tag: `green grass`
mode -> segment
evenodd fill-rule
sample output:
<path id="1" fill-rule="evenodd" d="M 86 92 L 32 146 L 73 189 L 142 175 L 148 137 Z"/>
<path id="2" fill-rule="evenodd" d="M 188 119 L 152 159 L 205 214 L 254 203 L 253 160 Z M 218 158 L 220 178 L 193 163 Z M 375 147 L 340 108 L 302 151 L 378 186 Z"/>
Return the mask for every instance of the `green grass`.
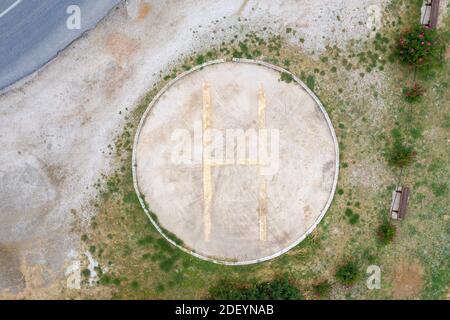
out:
<path id="1" fill-rule="evenodd" d="M 303 298 L 303 296 L 299 289 L 291 283 L 287 276 L 283 276 L 275 279 L 271 281 L 261 282 L 254 281 L 244 285 L 241 281 L 231 282 L 222 280 L 210 289 L 210 298 L 217 300 L 298 300 Z"/>
<path id="2" fill-rule="evenodd" d="M 433 193 L 436 197 L 442 197 L 447 195 L 448 193 L 449 187 L 447 182 L 433 182 L 431 185 L 431 189 Z"/>
<path id="3" fill-rule="evenodd" d="M 327 280 L 323 281 L 314 285 L 313 286 L 313 290 L 315 295 L 320 299 L 327 299 L 329 298 L 332 287 L 332 286 Z"/>
<path id="4" fill-rule="evenodd" d="M 314 91 L 315 85 L 315 76 L 313 75 L 309 75 L 306 80 L 306 85 L 313 91 Z"/>
<path id="5" fill-rule="evenodd" d="M 392 140 L 388 141 L 386 145 L 385 156 L 387 161 L 391 166 L 396 167 L 404 167 L 409 165 L 413 162 L 414 150 L 412 145 L 405 141 L 404 137 L 394 129 L 392 132 Z"/>
<path id="6" fill-rule="evenodd" d="M 282 72 L 280 76 L 280 80 L 286 82 L 286 83 L 290 83 L 294 80 L 293 79 L 292 75 L 286 72 Z"/>
<path id="7" fill-rule="evenodd" d="M 379 226 L 377 230 L 377 234 L 379 242 L 383 245 L 386 245 L 390 243 L 394 239 L 396 232 L 396 230 L 394 226 L 389 220 L 385 219 Z"/>
<path id="8" fill-rule="evenodd" d="M 349 261 L 339 266 L 335 273 L 335 276 L 338 281 L 343 284 L 347 286 L 354 284 L 360 276 L 360 271 L 358 266 L 356 262 L 352 261 Z"/>

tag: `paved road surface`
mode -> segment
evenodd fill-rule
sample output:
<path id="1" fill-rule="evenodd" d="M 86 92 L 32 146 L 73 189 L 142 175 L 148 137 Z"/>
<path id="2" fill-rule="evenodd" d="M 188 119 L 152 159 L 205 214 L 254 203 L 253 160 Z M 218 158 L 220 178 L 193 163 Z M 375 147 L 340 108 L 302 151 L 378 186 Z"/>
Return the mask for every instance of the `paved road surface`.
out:
<path id="1" fill-rule="evenodd" d="M 0 90 L 10 85 L 33 72 L 55 57 L 58 52 L 63 49 L 87 30 L 95 26 L 98 21 L 103 18 L 114 5 L 118 4 L 122 0 L 0 0 Z M 81 29 L 69 30 L 66 26 L 66 22 L 70 15 L 66 12 L 69 5 L 78 5 L 81 10 Z"/>

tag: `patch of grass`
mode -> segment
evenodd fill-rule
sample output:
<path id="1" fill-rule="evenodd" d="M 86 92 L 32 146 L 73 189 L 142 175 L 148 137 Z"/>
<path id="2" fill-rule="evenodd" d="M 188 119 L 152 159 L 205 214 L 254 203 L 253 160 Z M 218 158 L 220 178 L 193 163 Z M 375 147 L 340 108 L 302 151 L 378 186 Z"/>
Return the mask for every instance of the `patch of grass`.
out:
<path id="1" fill-rule="evenodd" d="M 293 79 L 292 75 L 286 72 L 282 72 L 280 76 L 280 80 L 286 82 L 286 83 L 290 83 L 294 80 Z"/>
<path id="2" fill-rule="evenodd" d="M 410 130 L 410 134 L 413 139 L 415 140 L 419 139 L 422 135 L 422 130 L 419 128 L 411 128 Z"/>
<path id="3" fill-rule="evenodd" d="M 149 235 L 139 240 L 138 241 L 138 245 L 143 246 L 150 246 L 154 244 L 154 238 L 151 236 Z"/>
<path id="4" fill-rule="evenodd" d="M 139 204 L 140 206 L 139 200 L 134 190 L 125 194 L 125 196 L 123 198 L 123 202 L 127 204 Z"/>
<path id="5" fill-rule="evenodd" d="M 421 97 L 423 96 L 425 91 L 423 87 L 420 84 L 416 83 L 412 84 L 414 85 L 409 86 L 405 86 L 402 91 L 405 101 L 409 102 L 410 103 L 414 103 L 420 101 Z"/>
<path id="6" fill-rule="evenodd" d="M 345 212 L 345 216 L 346 216 L 348 222 L 353 225 L 359 222 L 359 218 L 360 218 L 359 214 L 354 213 L 352 209 L 350 208 L 346 208 Z"/>
<path id="7" fill-rule="evenodd" d="M 358 278 L 359 278 L 360 274 L 359 268 L 357 263 L 351 260 L 345 263 L 338 267 L 335 273 L 335 276 L 338 281 L 343 284 L 347 286 L 349 286 L 355 283 Z"/>
<path id="8" fill-rule="evenodd" d="M 352 209 L 348 208 L 345 210 L 345 215 L 348 217 L 350 217 L 354 214 Z"/>
<path id="9" fill-rule="evenodd" d="M 195 59 L 195 64 L 197 65 L 201 65 L 205 63 L 206 61 L 206 59 L 204 55 L 198 55 Z"/>
<path id="10" fill-rule="evenodd" d="M 433 182 L 431 185 L 431 189 L 433 193 L 436 197 L 442 197 L 445 195 L 447 195 L 449 187 L 447 182 Z"/>
<path id="11" fill-rule="evenodd" d="M 132 281 L 130 285 L 130 288 L 133 290 L 138 290 L 139 288 L 140 287 L 138 282 L 136 281 Z"/>
<path id="12" fill-rule="evenodd" d="M 313 285 L 313 291 L 316 297 L 320 299 L 327 299 L 329 298 L 332 287 L 332 286 L 329 281 L 326 280 Z"/>
<path id="13" fill-rule="evenodd" d="M 85 278 L 86 278 L 90 277 L 91 273 L 89 269 L 86 268 L 81 271 L 81 275 Z"/>
<path id="14" fill-rule="evenodd" d="M 315 76 L 313 75 L 309 75 L 306 80 L 306 85 L 313 91 L 314 91 L 315 85 Z"/>
<path id="15" fill-rule="evenodd" d="M 298 300 L 303 298 L 303 297 L 299 289 L 290 282 L 287 277 L 281 277 L 271 281 L 263 282 L 256 282 L 244 285 L 241 283 L 233 283 L 222 280 L 210 289 L 210 298 L 217 300 Z"/>
<path id="16" fill-rule="evenodd" d="M 422 299 L 432 300 L 443 299 L 443 300 L 448 299 L 449 278 L 450 270 L 450 258 L 448 250 L 442 261 L 434 265 L 431 265 L 427 271 L 427 276 L 428 280 L 425 284 L 421 296 Z"/>
<path id="17" fill-rule="evenodd" d="M 107 191 L 109 194 L 113 194 L 118 192 L 119 190 L 120 179 L 116 174 L 108 179 L 106 183 Z"/>
<path id="18" fill-rule="evenodd" d="M 355 214 L 351 216 L 348 221 L 351 225 L 353 225 L 359 222 L 360 217 L 359 214 Z"/>
<path id="19" fill-rule="evenodd" d="M 377 237 L 380 244 L 385 245 L 389 244 L 394 239 L 396 232 L 395 226 L 387 219 L 385 219 L 379 226 L 377 230 Z"/>
<path id="20" fill-rule="evenodd" d="M 405 142 L 405 140 L 399 131 L 394 129 L 391 133 L 392 137 L 392 141 L 386 146 L 385 156 L 390 166 L 397 167 L 404 167 L 408 165 L 412 162 L 414 154 L 413 151 L 413 147 Z"/>
<path id="21" fill-rule="evenodd" d="M 157 293 L 161 293 L 165 291 L 165 287 L 163 283 L 158 283 L 155 289 Z"/>

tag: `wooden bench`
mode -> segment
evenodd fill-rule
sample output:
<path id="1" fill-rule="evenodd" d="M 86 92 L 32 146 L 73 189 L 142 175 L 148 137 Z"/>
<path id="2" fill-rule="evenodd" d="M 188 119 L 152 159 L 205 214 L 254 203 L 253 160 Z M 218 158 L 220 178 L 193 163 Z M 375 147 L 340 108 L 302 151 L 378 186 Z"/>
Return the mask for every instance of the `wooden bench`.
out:
<path id="1" fill-rule="evenodd" d="M 421 19 L 421 23 L 431 28 L 436 28 L 437 26 L 438 21 L 439 13 L 440 0 L 427 0 L 423 8 L 424 8 L 422 14 Z"/>
<path id="2" fill-rule="evenodd" d="M 405 216 L 407 212 L 407 207 L 410 191 L 408 187 L 397 187 L 393 192 L 392 202 L 390 212 L 391 219 L 400 220 L 404 219 Z"/>

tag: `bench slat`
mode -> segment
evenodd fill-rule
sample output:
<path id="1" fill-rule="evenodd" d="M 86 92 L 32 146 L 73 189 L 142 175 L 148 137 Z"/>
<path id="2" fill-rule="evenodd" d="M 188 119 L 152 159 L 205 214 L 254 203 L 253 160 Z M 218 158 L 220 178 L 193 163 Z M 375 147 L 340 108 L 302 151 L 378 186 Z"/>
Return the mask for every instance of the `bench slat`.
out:
<path id="1" fill-rule="evenodd" d="M 398 215 L 399 219 L 403 219 L 405 217 L 407 210 L 407 206 L 408 202 L 409 194 L 410 191 L 408 187 L 403 187 L 402 190 L 400 201 L 399 210 Z"/>

